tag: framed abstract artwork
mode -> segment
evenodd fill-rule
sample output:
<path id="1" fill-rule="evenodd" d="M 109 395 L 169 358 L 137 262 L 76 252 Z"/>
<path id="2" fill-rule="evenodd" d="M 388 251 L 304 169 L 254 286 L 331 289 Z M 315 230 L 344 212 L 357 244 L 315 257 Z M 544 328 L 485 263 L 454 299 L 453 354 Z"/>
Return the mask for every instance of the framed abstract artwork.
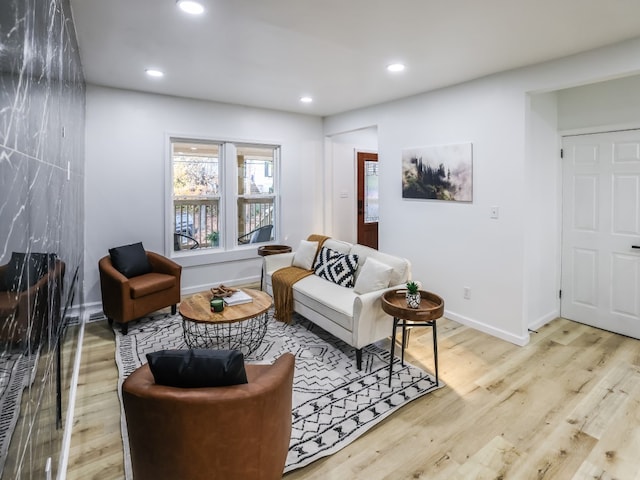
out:
<path id="1" fill-rule="evenodd" d="M 402 198 L 442 200 L 446 201 L 473 202 L 472 143 L 467 143 L 431 146 L 402 149 Z"/>

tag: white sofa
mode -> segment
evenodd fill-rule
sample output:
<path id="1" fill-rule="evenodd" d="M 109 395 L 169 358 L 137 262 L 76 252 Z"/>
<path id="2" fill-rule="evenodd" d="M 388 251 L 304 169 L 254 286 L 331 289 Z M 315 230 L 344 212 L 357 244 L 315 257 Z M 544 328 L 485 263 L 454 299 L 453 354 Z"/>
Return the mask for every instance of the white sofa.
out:
<path id="1" fill-rule="evenodd" d="M 405 288 L 406 283 L 411 277 L 410 262 L 403 258 L 386 254 L 359 244 L 352 244 L 330 238 L 325 241 L 323 246 L 346 254 L 354 254 L 358 256 L 358 267 L 356 271 L 354 288 L 344 287 L 313 274 L 300 280 L 293 285 L 294 310 L 326 331 L 339 338 L 356 349 L 357 369 L 361 368 L 363 347 L 377 341 L 390 336 L 392 332 L 392 318 L 382 310 L 380 296 L 389 289 Z M 272 276 L 276 270 L 292 265 L 296 252 L 264 256 L 263 265 L 267 292 L 273 295 Z M 369 258 L 373 258 L 368 267 L 366 263 Z"/>

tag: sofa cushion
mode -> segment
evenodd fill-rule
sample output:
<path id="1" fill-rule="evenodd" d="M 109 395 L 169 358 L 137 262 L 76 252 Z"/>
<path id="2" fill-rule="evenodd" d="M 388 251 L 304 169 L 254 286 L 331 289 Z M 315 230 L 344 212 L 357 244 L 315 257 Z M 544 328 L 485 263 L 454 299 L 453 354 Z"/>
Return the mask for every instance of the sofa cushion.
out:
<path id="1" fill-rule="evenodd" d="M 362 294 L 387 288 L 393 271 L 392 267 L 378 261 L 372 257 L 368 257 L 365 261 L 355 283 L 354 288 L 355 293 Z"/>
<path id="2" fill-rule="evenodd" d="M 341 253 L 350 253 L 353 246 L 353 244 L 344 241 L 338 240 L 332 238 L 328 238 L 323 244 L 323 246 Z"/>
<path id="3" fill-rule="evenodd" d="M 147 359 L 156 384 L 175 387 L 190 388 L 227 386 L 247 383 L 243 354 L 239 351 L 231 350 L 190 349 L 192 350 L 165 350 L 147 354 Z"/>
<path id="4" fill-rule="evenodd" d="M 311 241 L 301 240 L 299 246 L 294 255 L 292 266 L 298 267 L 306 270 L 310 270 L 312 268 L 318 245 L 318 242 Z"/>
<path id="5" fill-rule="evenodd" d="M 410 263 L 404 258 L 380 252 L 372 248 L 359 244 L 355 244 L 351 250 L 351 253 L 358 255 L 361 266 L 356 273 L 356 278 L 358 277 L 364 264 L 366 259 L 370 257 L 375 258 L 376 260 L 389 266 L 393 269 L 389 283 L 389 286 L 401 285 L 407 282 L 410 272 Z"/>
<path id="6" fill-rule="evenodd" d="M 355 272 L 358 266 L 358 255 L 344 254 L 323 246 L 320 251 L 316 259 L 314 266 L 314 273 L 320 277 L 344 287 L 351 288 L 354 286 L 355 276 Z"/>
<path id="7" fill-rule="evenodd" d="M 150 273 L 134 277 L 129 280 L 129 285 L 132 299 L 140 298 L 160 291 L 172 288 L 176 283 L 176 276 L 165 274 L 152 272 Z"/>
<path id="8" fill-rule="evenodd" d="M 116 247 L 109 249 L 112 265 L 121 273 L 128 278 L 130 278 L 148 273 L 152 271 L 151 267 L 142 243 L 138 243 Z"/>
<path id="9" fill-rule="evenodd" d="M 329 319 L 333 322 L 348 330 L 352 330 L 353 326 L 353 313 L 354 303 L 356 296 L 353 289 L 345 288 L 314 275 L 311 275 L 295 283 L 293 287 L 293 292 L 294 300 L 304 305 L 310 309 Z"/>

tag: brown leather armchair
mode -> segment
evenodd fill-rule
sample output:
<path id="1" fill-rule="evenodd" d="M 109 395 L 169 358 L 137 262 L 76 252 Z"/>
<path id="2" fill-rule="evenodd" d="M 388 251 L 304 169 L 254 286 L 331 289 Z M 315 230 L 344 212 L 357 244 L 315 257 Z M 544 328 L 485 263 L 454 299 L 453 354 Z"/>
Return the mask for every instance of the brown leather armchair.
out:
<path id="1" fill-rule="evenodd" d="M 111 325 L 115 321 L 121 324 L 121 332 L 126 335 L 128 331 L 128 322 L 138 319 L 150 313 L 165 307 L 171 306 L 172 315 L 176 313 L 177 305 L 180 301 L 180 292 L 181 266 L 169 259 L 154 252 L 145 251 L 153 272 L 129 278 L 122 274 L 113 266 L 110 255 L 99 259 L 99 269 L 103 310 Z"/>
<path id="2" fill-rule="evenodd" d="M 222 479 L 273 480 L 282 478 L 290 441 L 292 406 L 292 387 L 294 368 L 294 356 L 286 352 L 271 365 L 245 365 L 248 384 L 223 387 L 181 388 L 156 385 L 148 364 L 141 366 L 126 379 L 122 386 L 122 395 L 127 425 L 134 480 L 180 479 L 199 480 Z"/>
<path id="3" fill-rule="evenodd" d="M 45 273 L 41 275 L 35 283 L 22 291 L 6 284 L 0 290 L 0 341 L 16 344 L 34 349 L 40 345 L 45 328 L 49 328 L 52 332 L 59 328 L 60 320 L 61 295 L 65 270 L 65 263 L 57 259 L 51 261 Z M 0 278 L 4 278 L 10 264 L 0 265 Z M 30 254 L 35 255 L 47 255 L 45 254 Z"/>

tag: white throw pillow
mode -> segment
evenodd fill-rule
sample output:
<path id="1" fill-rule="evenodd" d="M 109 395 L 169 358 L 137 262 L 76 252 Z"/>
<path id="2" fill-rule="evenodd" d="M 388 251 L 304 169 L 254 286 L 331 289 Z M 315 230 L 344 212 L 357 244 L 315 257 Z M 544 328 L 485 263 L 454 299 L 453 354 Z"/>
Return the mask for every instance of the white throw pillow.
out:
<path id="1" fill-rule="evenodd" d="M 314 242 L 310 241 L 302 240 L 299 246 L 294 255 L 292 265 L 296 267 L 302 268 L 309 271 L 312 267 L 318 245 L 318 242 Z"/>
<path id="2" fill-rule="evenodd" d="M 393 268 L 383 263 L 378 261 L 371 257 L 368 257 L 365 261 L 363 266 L 356 280 L 354 288 L 355 293 L 362 294 L 386 288 L 389 286 L 389 282 L 392 274 Z"/>

